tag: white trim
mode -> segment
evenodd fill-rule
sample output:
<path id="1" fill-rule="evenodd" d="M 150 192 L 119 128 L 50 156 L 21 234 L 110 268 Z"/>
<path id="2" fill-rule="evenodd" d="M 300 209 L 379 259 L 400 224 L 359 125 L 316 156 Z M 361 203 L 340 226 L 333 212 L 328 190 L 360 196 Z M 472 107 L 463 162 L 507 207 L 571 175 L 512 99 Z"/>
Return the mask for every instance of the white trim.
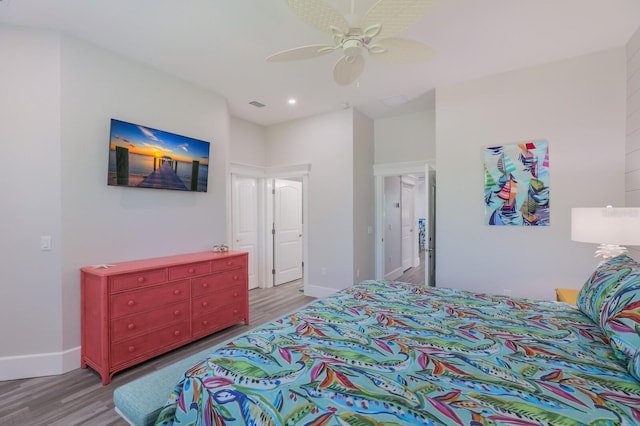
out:
<path id="1" fill-rule="evenodd" d="M 304 163 L 300 164 L 266 167 L 241 163 L 230 163 L 230 174 L 235 174 L 248 177 L 263 178 L 276 178 L 299 177 L 309 175 L 311 168 L 311 163 Z"/>
<path id="2" fill-rule="evenodd" d="M 309 296 L 318 298 L 322 298 L 336 293 L 341 289 L 311 285 L 307 285 L 305 282 L 304 288 L 304 292 L 305 296 Z"/>
<path id="3" fill-rule="evenodd" d="M 35 354 L 12 356 L 4 357 L 0 358 L 0 381 L 56 375 L 62 374 L 80 367 L 81 347 L 76 347 L 65 351 Z"/>
<path id="4" fill-rule="evenodd" d="M 384 222 L 385 218 L 384 203 L 384 176 L 380 175 L 376 175 L 374 178 L 374 198 L 375 212 L 374 247 L 375 252 L 374 256 L 374 277 L 377 279 L 383 279 L 384 271 Z"/>
<path id="5" fill-rule="evenodd" d="M 265 167 L 246 164 L 240 163 L 230 163 L 230 174 L 241 175 L 247 177 L 262 178 L 266 175 L 265 171 Z"/>
<path id="6" fill-rule="evenodd" d="M 269 167 L 265 168 L 266 175 L 269 177 L 280 178 L 300 177 L 309 175 L 311 168 L 311 163 L 303 163 L 301 164 L 285 166 L 279 166 Z"/>
<path id="7" fill-rule="evenodd" d="M 384 276 L 384 279 L 387 280 L 395 280 L 400 277 L 403 273 L 402 268 L 400 267 L 390 272 Z"/>
<path id="8" fill-rule="evenodd" d="M 265 240 L 265 265 L 267 274 L 265 277 L 265 288 L 270 288 L 274 287 L 274 276 L 273 272 L 274 266 L 273 234 L 272 234 L 274 219 L 274 198 L 273 194 L 274 188 L 274 177 L 264 179 L 265 184 L 264 191 L 265 202 L 264 206 L 265 220 L 264 236 Z"/>
<path id="9" fill-rule="evenodd" d="M 302 185 L 303 207 L 303 277 L 303 288 L 307 288 L 305 284 L 309 282 L 309 261 L 308 257 L 309 249 L 309 233 L 308 226 L 309 222 L 308 218 L 309 206 L 308 202 L 310 197 L 309 196 L 308 174 L 304 174 L 302 177 Z"/>
<path id="10" fill-rule="evenodd" d="M 374 176 L 395 176 L 416 173 L 425 174 L 425 163 L 435 171 L 435 160 L 426 160 L 424 161 L 403 162 L 395 163 L 374 164 L 373 167 Z"/>

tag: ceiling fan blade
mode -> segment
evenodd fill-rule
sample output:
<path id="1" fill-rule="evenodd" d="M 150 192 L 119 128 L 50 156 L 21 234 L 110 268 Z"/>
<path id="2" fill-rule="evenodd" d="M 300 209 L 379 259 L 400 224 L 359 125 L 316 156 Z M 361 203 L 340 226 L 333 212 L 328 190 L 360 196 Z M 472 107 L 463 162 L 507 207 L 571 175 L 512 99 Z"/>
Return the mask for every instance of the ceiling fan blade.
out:
<path id="1" fill-rule="evenodd" d="M 352 57 L 344 56 L 339 59 L 336 63 L 333 70 L 334 80 L 341 85 L 349 85 L 357 79 L 363 71 L 365 62 L 362 55 Z"/>
<path id="2" fill-rule="evenodd" d="M 306 59 L 313 58 L 330 53 L 336 49 L 336 46 L 325 44 L 320 44 L 316 45 L 311 45 L 294 48 L 275 53 L 267 57 L 265 61 L 272 62 L 285 61 Z"/>
<path id="3" fill-rule="evenodd" d="M 376 40 L 374 44 L 369 46 L 369 51 L 370 57 L 381 63 L 394 64 L 409 64 L 423 62 L 430 59 L 435 56 L 435 52 L 432 48 L 421 42 L 414 40 L 402 38 L 397 38 L 391 37 Z"/>
<path id="4" fill-rule="evenodd" d="M 332 33 L 332 27 L 337 28 L 342 34 L 346 34 L 349 30 L 349 26 L 343 15 L 323 0 L 287 0 L 287 4 L 296 15 L 309 25 L 321 31 Z"/>
<path id="5" fill-rule="evenodd" d="M 435 4 L 436 0 L 380 0 L 371 7 L 362 20 L 361 27 L 366 28 L 376 24 L 381 24 L 381 30 L 378 36 L 391 36 L 399 33 L 410 27 L 421 19 L 431 7 Z"/>

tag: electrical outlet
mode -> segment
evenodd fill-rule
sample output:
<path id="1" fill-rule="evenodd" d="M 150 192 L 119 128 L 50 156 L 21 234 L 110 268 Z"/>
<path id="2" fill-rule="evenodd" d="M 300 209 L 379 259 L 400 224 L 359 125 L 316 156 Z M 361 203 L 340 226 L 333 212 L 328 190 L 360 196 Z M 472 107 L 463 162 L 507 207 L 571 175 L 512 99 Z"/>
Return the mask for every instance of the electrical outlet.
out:
<path id="1" fill-rule="evenodd" d="M 321 270 L 321 275 L 325 276 L 327 271 L 326 268 L 327 267 L 322 267 Z"/>
<path id="2" fill-rule="evenodd" d="M 512 290 L 510 289 L 503 289 L 503 294 L 507 296 L 511 296 L 512 294 Z"/>

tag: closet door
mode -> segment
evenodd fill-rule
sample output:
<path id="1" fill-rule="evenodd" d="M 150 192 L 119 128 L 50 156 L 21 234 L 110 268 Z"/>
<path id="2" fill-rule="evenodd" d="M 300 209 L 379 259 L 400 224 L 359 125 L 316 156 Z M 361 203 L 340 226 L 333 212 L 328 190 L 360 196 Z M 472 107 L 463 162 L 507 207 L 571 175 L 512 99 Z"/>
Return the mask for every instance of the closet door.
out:
<path id="1" fill-rule="evenodd" d="M 275 179 L 274 188 L 274 286 L 302 278 L 302 261 L 303 257 L 302 248 L 302 182 L 298 181 L 279 179 Z"/>
<path id="2" fill-rule="evenodd" d="M 257 269 L 258 241 L 258 222 L 257 218 L 258 206 L 258 183 L 256 178 L 244 177 L 232 175 L 232 236 L 233 240 L 231 245 L 233 250 L 248 252 L 248 285 L 249 289 L 258 288 Z"/>

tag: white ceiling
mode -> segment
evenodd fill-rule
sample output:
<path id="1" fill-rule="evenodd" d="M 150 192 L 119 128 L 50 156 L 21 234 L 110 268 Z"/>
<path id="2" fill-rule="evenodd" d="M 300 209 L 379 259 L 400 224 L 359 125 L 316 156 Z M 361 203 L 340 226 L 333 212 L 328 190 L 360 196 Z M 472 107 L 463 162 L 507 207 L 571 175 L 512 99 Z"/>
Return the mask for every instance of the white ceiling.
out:
<path id="1" fill-rule="evenodd" d="M 264 59 L 272 53 L 301 45 L 331 43 L 331 36 L 308 26 L 289 10 L 284 0 L 0 0 L 0 23 L 54 30 L 88 41 L 209 89 L 227 98 L 232 115 L 256 123 L 266 125 L 352 106 L 374 119 L 430 105 L 434 102 L 433 88 L 496 73 L 512 70 L 624 45 L 640 24 L 640 0 L 439 0 L 426 16 L 400 36 L 422 41 L 437 51 L 434 59 L 418 65 L 388 65 L 368 61 L 360 78 L 350 86 L 339 86 L 332 79 L 332 66 L 341 55 L 337 52 L 317 58 L 293 62 L 267 63 Z M 356 14 L 363 15 L 375 1 L 371 0 L 355 0 Z M 350 0 L 326 0 L 346 15 L 350 8 Z M 411 101 L 401 106 L 385 106 L 382 99 Z M 255 100 L 267 105 L 258 109 L 248 104 Z M 298 105 L 287 105 L 288 97 L 297 97 Z"/>

